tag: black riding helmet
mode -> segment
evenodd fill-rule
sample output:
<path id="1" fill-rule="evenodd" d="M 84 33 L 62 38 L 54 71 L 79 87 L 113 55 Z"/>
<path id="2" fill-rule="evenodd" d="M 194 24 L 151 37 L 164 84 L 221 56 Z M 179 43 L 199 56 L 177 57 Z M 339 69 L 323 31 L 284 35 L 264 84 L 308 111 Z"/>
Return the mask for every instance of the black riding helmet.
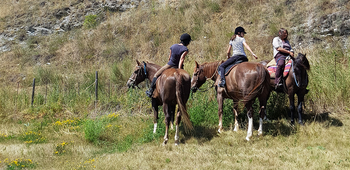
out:
<path id="1" fill-rule="evenodd" d="M 190 43 L 191 39 L 191 36 L 189 34 L 185 33 L 181 35 L 180 40 L 182 44 L 186 46 Z"/>
<path id="2" fill-rule="evenodd" d="M 242 32 L 245 34 L 246 34 L 245 29 L 242 27 L 240 26 L 235 29 L 235 34 L 239 34 L 237 33 Z"/>

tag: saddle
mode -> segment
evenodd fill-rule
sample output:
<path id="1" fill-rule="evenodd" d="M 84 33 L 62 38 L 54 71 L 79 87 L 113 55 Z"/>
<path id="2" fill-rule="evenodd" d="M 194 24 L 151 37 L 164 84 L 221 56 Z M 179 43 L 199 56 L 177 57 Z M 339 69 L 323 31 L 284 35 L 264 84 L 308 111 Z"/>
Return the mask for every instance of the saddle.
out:
<path id="1" fill-rule="evenodd" d="M 275 78 L 275 74 L 277 67 L 277 63 L 276 65 L 275 59 L 272 59 L 266 66 L 269 72 L 271 78 Z M 288 74 L 291 68 L 292 62 L 292 60 L 288 59 L 286 59 L 285 64 L 286 62 L 283 74 L 283 77 L 286 77 Z"/>
<path id="2" fill-rule="evenodd" d="M 225 76 L 227 76 L 233 68 L 239 64 L 240 63 L 245 62 L 241 60 L 239 60 L 235 62 L 225 68 Z M 220 76 L 220 71 L 218 68 L 217 70 Z M 220 64 L 222 64 L 221 62 Z"/>

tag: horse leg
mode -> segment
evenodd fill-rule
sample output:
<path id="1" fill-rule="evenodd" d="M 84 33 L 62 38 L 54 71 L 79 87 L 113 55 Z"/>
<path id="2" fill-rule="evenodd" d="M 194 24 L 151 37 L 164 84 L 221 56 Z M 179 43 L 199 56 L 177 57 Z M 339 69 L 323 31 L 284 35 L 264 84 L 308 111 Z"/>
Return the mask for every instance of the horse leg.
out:
<path id="1" fill-rule="evenodd" d="M 248 120 L 248 128 L 246 140 L 249 141 L 251 136 L 252 136 L 253 122 L 253 112 L 252 105 L 252 101 L 253 100 L 249 101 L 245 104 L 246 109 L 248 110 L 247 114 Z"/>
<path id="2" fill-rule="evenodd" d="M 179 143 L 179 137 L 178 133 L 179 131 L 179 125 L 181 120 L 181 116 L 180 111 L 177 112 L 176 121 L 176 125 L 175 140 L 175 145 L 178 145 Z"/>
<path id="3" fill-rule="evenodd" d="M 238 117 L 237 108 L 238 110 L 238 103 L 233 102 L 233 111 L 235 115 L 235 116 L 234 130 L 233 131 L 237 132 L 239 130 Z"/>
<path id="4" fill-rule="evenodd" d="M 172 130 L 175 128 L 173 126 L 175 114 L 176 105 L 172 106 L 173 105 L 169 106 L 169 110 L 170 114 L 169 112 L 170 116 L 170 129 Z"/>
<path id="5" fill-rule="evenodd" d="M 153 98 L 152 99 L 152 109 L 154 113 L 154 122 L 153 120 L 154 124 L 154 128 L 153 132 L 155 135 L 157 127 L 158 113 L 158 105 L 157 101 Z"/>
<path id="6" fill-rule="evenodd" d="M 300 125 L 304 125 L 303 121 L 302 120 L 302 115 L 303 111 L 302 104 L 304 100 L 304 94 L 299 93 L 298 96 L 298 107 L 297 109 L 298 113 L 298 118 L 299 116 L 298 122 Z"/>
<path id="7" fill-rule="evenodd" d="M 163 145 L 167 144 L 168 140 L 168 133 L 170 120 L 171 118 L 169 117 L 171 117 L 169 113 L 169 109 L 168 104 L 163 103 L 163 109 L 165 117 L 165 124 L 166 126 L 164 140 Z"/>
<path id="8" fill-rule="evenodd" d="M 263 131 L 263 119 L 266 118 L 266 108 L 268 97 L 269 99 L 270 92 L 266 90 L 264 94 L 263 92 L 259 97 L 259 99 L 258 97 L 260 105 L 259 118 L 259 124 L 258 135 L 262 135 Z"/>
<path id="9" fill-rule="evenodd" d="M 217 95 L 218 108 L 219 124 L 218 133 L 221 133 L 223 131 L 222 126 L 222 120 L 223 104 L 223 98 L 222 94 L 218 92 Z"/>
<path id="10" fill-rule="evenodd" d="M 290 105 L 291 119 L 291 125 L 294 125 L 294 115 L 295 109 L 294 98 L 294 94 L 289 93 L 288 95 L 289 97 Z"/>

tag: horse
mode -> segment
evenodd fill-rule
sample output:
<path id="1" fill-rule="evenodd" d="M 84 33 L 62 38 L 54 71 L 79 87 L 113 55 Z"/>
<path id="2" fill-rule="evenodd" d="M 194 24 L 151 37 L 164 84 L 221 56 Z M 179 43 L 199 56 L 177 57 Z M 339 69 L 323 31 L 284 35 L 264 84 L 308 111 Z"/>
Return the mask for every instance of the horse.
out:
<path id="1" fill-rule="evenodd" d="M 298 100 L 298 106 L 297 110 L 298 114 L 298 122 L 300 125 L 304 125 L 302 118 L 303 111 L 302 106 L 303 101 L 304 103 L 304 96 L 309 92 L 306 88 L 308 84 L 308 76 L 307 71 L 310 70 L 310 65 L 308 59 L 306 58 L 306 54 L 304 54 L 298 53 L 298 55 L 294 60 L 292 57 L 292 65 L 290 70 L 287 76 L 283 78 L 282 83 L 283 81 L 283 91 L 275 91 L 279 93 L 286 93 L 288 96 L 290 104 L 291 124 L 291 126 L 295 124 L 294 120 L 295 106 L 295 102 L 294 98 L 295 94 L 297 94 Z M 270 81 L 271 89 L 274 89 L 275 82 L 275 78 L 271 78 Z"/>
<path id="2" fill-rule="evenodd" d="M 222 131 L 222 121 L 223 101 L 225 98 L 232 99 L 234 102 L 233 110 L 235 117 L 234 131 L 237 131 L 239 127 L 238 123 L 237 102 L 242 101 L 247 109 L 248 123 L 248 128 L 246 140 L 249 141 L 252 135 L 253 121 L 253 110 L 252 106 L 254 101 L 258 97 L 260 105 L 260 109 L 259 114 L 260 118 L 259 123 L 258 135 L 262 135 L 262 127 L 263 119 L 266 113 L 266 106 L 270 93 L 270 76 L 266 68 L 262 64 L 249 62 L 244 62 L 236 65 L 230 72 L 226 77 L 226 84 L 225 88 L 218 88 L 218 84 L 220 80 L 220 77 L 217 70 L 222 61 L 215 61 L 217 62 L 205 63 L 200 65 L 196 62 L 196 67 L 195 67 L 191 82 L 191 88 L 193 92 L 197 92 L 195 91 L 204 84 L 207 79 L 211 79 L 215 82 L 215 86 L 217 93 L 218 110 L 219 122 L 219 127 L 218 132 L 221 133 Z"/>
<path id="3" fill-rule="evenodd" d="M 178 104 L 178 111 L 176 117 L 175 145 L 179 145 L 179 136 L 178 134 L 180 121 L 183 119 L 185 130 L 188 131 L 194 130 L 191 122 L 186 108 L 186 104 L 188 100 L 190 93 L 190 89 L 191 81 L 190 76 L 185 70 L 181 69 L 170 68 L 164 71 L 158 78 L 156 82 L 156 89 L 155 89 L 151 100 L 152 104 L 152 108 L 154 113 L 154 128 L 153 133 L 156 132 L 158 116 L 158 106 L 162 104 L 165 117 L 165 122 L 166 126 L 164 140 L 163 145 L 167 144 L 168 140 L 168 131 L 170 122 L 174 119 L 176 104 Z M 146 62 L 141 63 L 136 59 L 137 64 L 134 70 L 127 83 L 128 88 L 136 86 L 147 78 L 150 82 L 152 80 L 154 75 L 160 67 L 160 66 L 152 63 Z"/>

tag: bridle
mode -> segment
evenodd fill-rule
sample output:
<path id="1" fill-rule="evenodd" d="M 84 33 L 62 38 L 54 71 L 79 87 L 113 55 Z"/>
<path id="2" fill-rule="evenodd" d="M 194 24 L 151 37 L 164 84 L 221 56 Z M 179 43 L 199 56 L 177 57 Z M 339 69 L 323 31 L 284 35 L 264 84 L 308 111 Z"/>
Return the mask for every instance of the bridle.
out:
<path id="1" fill-rule="evenodd" d="M 213 84 L 208 88 L 204 90 L 200 89 L 197 87 L 193 87 L 192 89 L 197 91 L 198 90 L 200 92 L 205 92 L 214 87 L 215 85 L 215 81 L 213 81 Z M 216 68 L 214 73 L 213 74 L 210 78 L 208 78 L 205 76 L 206 81 L 209 80 L 210 80 L 215 76 L 218 71 L 217 70 L 220 65 L 219 63 L 217 67 L 218 68 Z M 199 78 L 198 74 L 201 72 L 197 73 L 197 76 L 196 83 L 198 82 Z M 203 71 L 203 68 L 200 68 L 200 71 Z"/>
<path id="2" fill-rule="evenodd" d="M 138 71 L 137 72 L 135 78 L 132 78 L 134 74 L 133 73 L 129 79 L 128 79 L 134 87 L 135 80 L 136 82 L 137 75 L 140 75 L 140 72 L 142 75 L 141 71 L 142 73 L 142 67 L 138 65 L 139 66 L 136 66 Z M 144 62 L 143 62 L 144 69 L 145 79 L 147 78 L 146 63 Z M 137 84 L 136 86 L 138 87 Z"/>

